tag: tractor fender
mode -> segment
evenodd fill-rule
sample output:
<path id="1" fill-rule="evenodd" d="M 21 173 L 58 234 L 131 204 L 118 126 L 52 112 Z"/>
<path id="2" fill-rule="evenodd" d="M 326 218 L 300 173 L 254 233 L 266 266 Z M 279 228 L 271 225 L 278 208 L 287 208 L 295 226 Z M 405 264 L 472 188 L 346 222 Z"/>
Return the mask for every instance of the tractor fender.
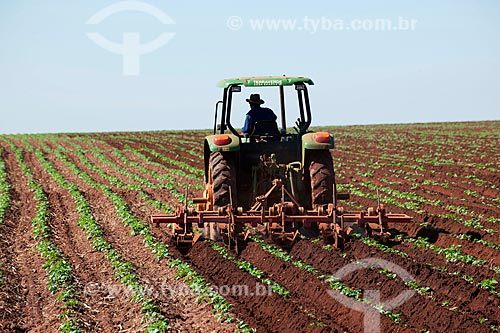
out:
<path id="1" fill-rule="evenodd" d="M 307 150 L 326 150 L 333 149 L 335 145 L 334 144 L 334 138 L 332 134 L 328 133 L 330 138 L 328 142 L 317 142 L 314 137 L 315 133 L 307 133 L 302 136 L 302 164 L 303 166 L 306 161 L 306 154 Z M 322 134 L 326 134 L 326 132 L 319 132 Z"/>
<path id="2" fill-rule="evenodd" d="M 239 137 L 233 134 L 220 134 L 212 135 L 205 137 L 204 144 L 204 155 L 205 177 L 205 183 L 208 183 L 208 168 L 210 156 L 211 153 L 219 151 L 222 152 L 230 152 L 239 151 L 241 142 Z M 222 135 L 226 136 L 230 138 L 230 142 L 224 145 L 215 145 L 216 138 Z"/>
<path id="3" fill-rule="evenodd" d="M 316 150 L 321 149 L 333 149 L 334 147 L 334 138 L 332 134 L 331 133 L 323 132 L 318 132 L 316 133 L 307 133 L 302 136 L 302 145 L 303 149 L 312 149 Z M 314 138 L 314 134 L 325 134 L 323 135 L 329 134 L 329 141 L 327 142 L 317 142 Z"/>
<path id="4" fill-rule="evenodd" d="M 210 135 L 205 138 L 205 145 L 209 147 L 210 152 L 215 152 L 219 151 L 221 152 L 240 151 L 240 138 L 233 134 L 217 134 L 215 135 Z M 226 144 L 216 144 L 216 139 L 224 136 L 229 138 L 229 142 Z"/>

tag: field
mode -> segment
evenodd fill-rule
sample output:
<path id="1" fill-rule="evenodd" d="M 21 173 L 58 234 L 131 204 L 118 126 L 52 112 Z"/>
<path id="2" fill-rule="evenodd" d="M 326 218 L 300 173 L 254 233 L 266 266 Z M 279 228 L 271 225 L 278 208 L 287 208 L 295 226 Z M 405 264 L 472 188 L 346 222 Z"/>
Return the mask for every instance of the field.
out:
<path id="1" fill-rule="evenodd" d="M 381 290 L 382 300 L 394 297 L 406 289 L 416 291 L 403 305 L 389 310 L 369 304 L 380 311 L 381 332 L 488 332 L 500 329 L 500 144 L 500 121 L 487 122 L 337 127 L 327 128 L 335 135 L 336 149 L 332 151 L 338 184 L 352 196 L 345 206 L 356 210 L 377 205 L 377 188 L 382 200 L 393 213 L 405 213 L 413 217 L 413 223 L 396 227 L 401 233 L 396 242 L 385 244 L 363 237 L 352 238 L 343 250 L 333 249 L 317 240 L 299 240 L 288 253 L 256 234 L 239 256 L 210 241 L 199 241 L 187 255 L 181 255 L 171 243 L 168 228 L 156 228 L 148 222 L 152 213 L 171 213 L 178 203 L 200 195 L 203 176 L 203 137 L 209 132 L 199 131 L 33 135 L 5 135 L 0 137 L 0 328 L 3 332 L 158 332 L 166 331 L 203 332 L 363 332 L 363 314 L 339 303 L 327 292 L 332 289 L 365 303 L 363 290 Z M 340 280 L 331 278 L 338 269 L 364 258 L 379 258 L 400 266 L 414 277 L 415 281 L 405 281 L 389 270 L 362 267 Z"/>

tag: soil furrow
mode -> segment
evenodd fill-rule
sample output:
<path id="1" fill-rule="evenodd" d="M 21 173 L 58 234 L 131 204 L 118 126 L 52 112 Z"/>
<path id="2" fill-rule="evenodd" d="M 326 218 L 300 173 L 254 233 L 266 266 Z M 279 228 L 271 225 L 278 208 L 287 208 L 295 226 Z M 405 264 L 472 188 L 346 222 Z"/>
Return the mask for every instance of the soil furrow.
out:
<path id="1" fill-rule="evenodd" d="M 216 286 L 221 290 L 239 290 L 243 288 L 246 292 L 241 294 L 229 292 L 226 298 L 234 305 L 234 309 L 242 318 L 259 332 L 342 332 L 342 328 L 338 325 L 328 327 L 318 327 L 314 325 L 315 319 L 308 316 L 302 309 L 302 304 L 297 304 L 292 301 L 293 294 L 288 302 L 276 293 L 269 293 L 268 287 L 264 285 L 254 277 L 242 271 L 231 262 L 223 258 L 205 242 L 197 242 L 185 259 L 212 284 Z"/>
<path id="2" fill-rule="evenodd" d="M 81 312 L 82 320 L 85 324 L 85 328 L 91 331 L 104 332 L 116 331 L 121 329 L 132 330 L 143 328 L 141 321 L 140 305 L 133 303 L 125 293 L 115 293 L 113 289 L 117 286 L 111 265 L 102 252 L 95 251 L 91 246 L 84 231 L 77 226 L 78 215 L 75 209 L 76 205 L 72 200 L 68 191 L 59 187 L 46 172 L 33 154 L 27 154 L 27 161 L 33 171 L 34 175 L 42 183 L 51 205 L 51 219 L 49 223 L 54 237 L 53 241 L 56 245 L 70 261 L 79 291 L 79 297 L 83 305 Z M 114 309 L 120 309 L 119 313 L 115 313 Z"/>
<path id="3" fill-rule="evenodd" d="M 315 275 L 299 268 L 288 262 L 284 262 L 261 248 L 259 244 L 251 242 L 247 246 L 240 256 L 245 260 L 252 262 L 258 268 L 266 273 L 293 293 L 293 299 L 312 311 L 318 319 L 325 323 L 334 322 L 346 327 L 351 332 L 358 332 L 363 331 L 362 320 L 363 316 L 360 312 L 354 311 L 340 303 L 329 294 L 330 289 L 327 283 L 318 279 Z M 403 327 L 389 320 L 388 318 L 381 315 L 381 328 L 383 332 L 402 332 L 406 330 Z"/>
<path id="4" fill-rule="evenodd" d="M 399 245 L 395 245 L 394 248 L 407 253 L 413 258 L 415 257 L 419 258 L 421 253 L 426 253 L 426 263 L 431 263 L 436 267 L 447 266 L 468 275 L 476 277 L 480 283 L 483 279 L 490 279 L 493 277 L 500 281 L 500 275 L 484 266 L 480 266 L 469 264 L 462 264 L 460 261 L 456 262 L 447 262 L 446 258 L 442 255 L 430 250 L 424 250 L 417 248 L 412 244 L 405 242 Z M 466 245 L 468 241 L 464 241 L 447 236 L 447 241 L 440 240 L 440 246 L 449 247 L 455 244 L 465 243 L 466 246 L 459 248 L 466 254 L 470 254 L 481 260 L 481 253 L 487 253 L 491 254 L 497 251 L 480 244 L 471 243 L 471 246 Z M 400 224 L 391 226 L 402 232 L 407 232 L 410 237 L 430 237 L 430 243 L 436 243 L 440 237 L 446 237 L 434 232 L 429 233 L 426 229 L 420 226 L 418 220 L 414 220 L 413 224 L 409 225 Z M 372 206 L 376 206 L 376 200 L 356 197 L 351 201 L 358 203 L 367 207 Z M 393 212 L 404 212 L 410 214 L 410 212 L 395 208 Z M 448 225 L 453 225 L 457 223 L 448 220 Z M 465 229 L 462 233 L 470 232 Z M 445 224 L 444 219 L 441 223 Z M 434 222 L 432 225 L 435 226 Z"/>
<path id="5" fill-rule="evenodd" d="M 48 278 L 43 267 L 44 261 L 36 248 L 36 242 L 32 237 L 32 230 L 31 221 L 34 217 L 36 212 L 36 203 L 28 186 L 26 178 L 23 174 L 16 160 L 14 153 L 9 146 L 0 141 L 7 153 L 6 164 L 8 181 L 11 185 L 11 205 L 5 216 L 4 223 L 0 228 L 2 241 L 0 246 L 5 260 L 5 265 L 10 267 L 4 277 L 3 290 L 7 291 L 8 295 L 0 301 L 2 312 L 0 319 L 0 328 L 5 331 L 20 332 L 28 331 L 33 332 L 56 332 L 60 322 L 58 318 L 59 311 L 56 302 L 57 296 L 50 293 L 47 286 Z"/>
<path id="6" fill-rule="evenodd" d="M 84 153 L 89 162 L 98 167 L 108 175 L 117 179 L 124 184 L 136 184 L 142 187 L 142 191 L 154 199 L 159 200 L 165 203 L 174 205 L 179 201 L 166 189 L 154 189 L 141 185 L 138 181 L 131 179 L 117 170 L 107 165 L 98 159 L 90 150 Z M 91 177 L 101 183 L 112 185 L 109 180 L 104 178 L 96 172 L 87 168 L 87 166 L 83 165 L 78 157 L 76 156 L 69 150 L 65 153 L 75 164 L 79 165 L 81 169 L 92 176 Z M 124 164 L 123 169 L 127 170 L 133 173 L 138 171 Z M 184 193 L 184 189 L 180 187 L 176 190 L 180 193 Z M 147 177 L 143 177 L 155 183 L 151 176 Z M 156 180 L 157 184 L 160 183 Z M 174 184 L 178 185 L 179 183 Z"/>
<path id="7" fill-rule="evenodd" d="M 419 330 L 429 330 L 435 332 L 457 332 L 465 328 L 472 328 L 478 332 L 490 331 L 487 324 L 482 325 L 474 321 L 474 318 L 469 315 L 451 311 L 441 306 L 437 303 L 419 294 L 416 293 L 393 311 L 403 313 L 408 323 Z M 291 255 L 311 265 L 317 269 L 323 274 L 334 274 L 340 269 L 354 262 L 330 251 L 324 250 L 320 245 L 311 243 L 310 241 L 300 241 L 292 247 Z M 389 278 L 372 270 L 364 269 L 361 265 L 359 269 L 342 279 L 343 283 L 352 288 L 366 290 L 379 290 L 382 300 L 392 299 L 404 291 L 409 289 L 400 281 Z"/>
<path id="8" fill-rule="evenodd" d="M 173 330 L 196 332 L 216 331 L 221 332 L 231 332 L 235 330 L 234 324 L 227 323 L 223 324 L 217 322 L 212 314 L 211 306 L 205 303 L 197 304 L 197 294 L 192 293 L 186 285 L 176 279 L 174 271 L 167 266 L 166 262 L 157 260 L 154 254 L 145 247 L 140 236 L 131 236 L 129 228 L 125 227 L 115 213 L 115 207 L 109 198 L 100 191 L 83 182 L 62 164 L 58 159 L 50 158 L 50 160 L 68 181 L 77 184 L 79 188 L 85 195 L 86 199 L 90 202 L 96 222 L 102 227 L 107 241 L 122 255 L 125 260 L 134 264 L 135 270 L 147 287 L 148 296 L 154 299 L 158 304 L 163 315 L 169 320 Z M 135 198 L 129 203 L 131 209 L 145 210 L 139 198 L 135 196 L 135 191 L 122 191 L 113 189 L 123 197 L 131 196 Z M 76 164 L 80 169 L 84 169 L 81 164 Z"/>
<path id="9" fill-rule="evenodd" d="M 413 276 L 418 277 L 418 281 L 423 285 L 431 288 L 433 296 L 436 302 L 443 304 L 450 304 L 450 307 L 457 306 L 461 311 L 465 311 L 477 318 L 488 318 L 497 324 L 500 319 L 500 299 L 489 292 L 485 290 L 466 282 L 463 278 L 434 270 L 427 265 L 428 253 L 422 252 L 419 256 L 408 258 L 403 258 L 397 254 L 387 253 L 365 244 L 357 240 L 352 240 L 348 245 L 345 251 L 357 259 L 361 259 L 373 257 L 381 258 L 389 261 L 403 268 Z"/>

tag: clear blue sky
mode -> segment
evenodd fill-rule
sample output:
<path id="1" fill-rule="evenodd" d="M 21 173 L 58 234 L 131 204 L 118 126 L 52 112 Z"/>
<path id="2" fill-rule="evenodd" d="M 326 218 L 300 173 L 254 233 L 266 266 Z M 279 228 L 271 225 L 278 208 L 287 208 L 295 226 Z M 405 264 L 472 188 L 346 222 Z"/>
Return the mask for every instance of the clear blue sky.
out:
<path id="1" fill-rule="evenodd" d="M 317 83 L 310 89 L 315 125 L 451 121 L 500 119 L 500 2 L 492 0 L 360 1 L 168 1 L 144 0 L 167 14 L 176 24 L 163 24 L 153 16 L 140 12 L 118 12 L 95 25 L 85 24 L 98 10 L 120 1 L 33 1 L 13 0 L 0 3 L 0 133 L 25 133 L 210 128 L 213 121 L 213 106 L 222 93 L 215 85 L 218 79 L 244 75 L 307 75 Z M 110 41 L 120 43 L 123 32 L 138 32 L 142 42 L 152 41 L 163 32 L 172 32 L 176 35 L 158 50 L 140 57 L 140 75 L 123 77 L 122 56 L 104 50 L 87 37 L 86 32 L 97 32 Z M 325 29 L 312 32 L 301 25 L 305 17 L 316 20 L 360 20 L 390 19 L 397 23 L 398 17 L 418 20 L 414 31 L 333 31 Z M 297 20 L 296 30 L 260 31 L 251 25 L 258 19 Z M 261 92 L 267 106 L 278 109 L 272 90 L 264 88 Z M 228 17 L 238 16 L 242 25 L 236 32 L 228 27 Z M 239 102 L 241 120 L 238 127 L 242 126 L 245 104 Z M 243 100 L 250 92 L 246 90 L 239 96 Z"/>

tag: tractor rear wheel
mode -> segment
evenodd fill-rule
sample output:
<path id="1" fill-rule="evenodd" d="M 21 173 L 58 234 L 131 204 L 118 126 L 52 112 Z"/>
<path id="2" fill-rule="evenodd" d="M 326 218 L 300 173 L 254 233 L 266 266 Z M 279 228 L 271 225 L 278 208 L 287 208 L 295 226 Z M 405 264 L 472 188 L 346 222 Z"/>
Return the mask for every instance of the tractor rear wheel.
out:
<path id="1" fill-rule="evenodd" d="M 210 156 L 210 181 L 212 182 L 213 194 L 213 202 L 214 210 L 225 207 L 232 202 L 234 207 L 236 204 L 235 200 L 236 196 L 236 171 L 234 158 L 230 155 L 219 152 L 213 152 Z M 232 201 L 230 196 L 230 195 L 232 195 Z"/>
<path id="2" fill-rule="evenodd" d="M 327 204 L 333 202 L 333 196 L 334 174 L 333 161 L 330 152 L 327 150 L 318 150 L 314 151 L 309 151 L 309 171 L 311 191 L 312 207 L 315 208 L 318 206 Z"/>
<path id="3" fill-rule="evenodd" d="M 234 207 L 236 204 L 236 170 L 234 158 L 232 155 L 220 152 L 212 152 L 209 161 L 209 176 L 208 178 L 209 184 L 208 188 L 213 192 L 211 194 L 213 210 L 217 211 L 221 208 L 225 208 L 232 202 Z M 227 244 L 229 243 L 228 235 L 229 231 L 229 227 L 227 223 L 218 223 L 215 225 L 210 225 L 205 228 L 205 237 L 217 241 L 221 239 Z"/>
<path id="4" fill-rule="evenodd" d="M 332 158 L 330 154 L 329 150 L 311 150 L 307 152 L 308 156 L 308 163 L 309 171 L 308 176 L 309 176 L 311 195 L 311 205 L 313 209 L 333 202 L 334 171 Z M 320 232 L 319 227 L 319 223 L 315 223 L 309 228 L 308 233 L 317 234 Z"/>

